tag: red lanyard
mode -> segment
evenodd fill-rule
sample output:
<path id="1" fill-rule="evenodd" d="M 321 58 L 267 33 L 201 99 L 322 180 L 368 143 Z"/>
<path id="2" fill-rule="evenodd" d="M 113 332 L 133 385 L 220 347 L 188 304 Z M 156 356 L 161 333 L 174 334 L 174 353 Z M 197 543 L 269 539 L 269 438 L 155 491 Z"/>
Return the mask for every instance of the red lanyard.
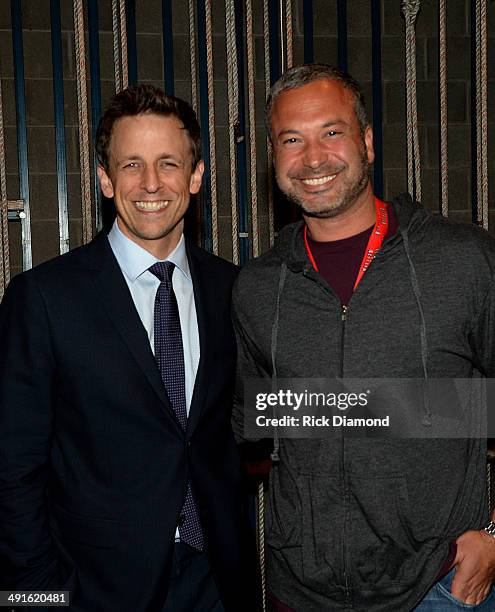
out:
<path id="1" fill-rule="evenodd" d="M 365 251 L 354 286 L 355 291 L 364 274 L 380 249 L 387 234 L 389 223 L 387 206 L 384 202 L 375 197 L 376 217 L 376 221 L 367 245 Z M 304 241 L 306 250 L 311 263 L 315 271 L 318 272 L 318 267 L 310 248 L 307 233 L 307 227 L 305 224 L 304 231 Z"/>

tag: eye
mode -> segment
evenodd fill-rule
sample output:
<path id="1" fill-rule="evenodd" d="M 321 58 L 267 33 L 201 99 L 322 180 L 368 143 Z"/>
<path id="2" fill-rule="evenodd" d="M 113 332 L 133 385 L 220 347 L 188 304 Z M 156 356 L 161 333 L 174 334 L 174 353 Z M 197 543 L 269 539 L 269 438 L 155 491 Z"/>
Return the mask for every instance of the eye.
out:
<path id="1" fill-rule="evenodd" d="M 335 130 L 329 130 L 326 134 L 326 136 L 332 137 L 335 136 L 336 136 L 341 133 Z"/>
<path id="2" fill-rule="evenodd" d="M 162 168 L 167 169 L 175 169 L 179 167 L 179 165 L 176 161 L 172 160 L 162 160 L 160 164 Z"/>
<path id="3" fill-rule="evenodd" d="M 302 140 L 299 138 L 295 137 L 291 137 L 282 141 L 282 146 L 293 145 L 298 143 Z"/>
<path id="4" fill-rule="evenodd" d="M 137 162 L 128 162 L 122 167 L 125 169 L 135 169 L 139 167 L 139 163 Z"/>

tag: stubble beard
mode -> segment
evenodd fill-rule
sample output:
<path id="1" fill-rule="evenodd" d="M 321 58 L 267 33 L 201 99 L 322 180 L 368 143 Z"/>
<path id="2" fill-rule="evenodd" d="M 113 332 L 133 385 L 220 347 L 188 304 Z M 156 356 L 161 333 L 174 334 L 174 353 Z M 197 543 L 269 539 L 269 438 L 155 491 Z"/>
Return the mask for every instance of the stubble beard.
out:
<path id="1" fill-rule="evenodd" d="M 330 218 L 335 217 L 350 209 L 357 199 L 365 189 L 369 182 L 370 174 L 366 148 L 363 143 L 360 160 L 359 173 L 357 177 L 353 180 L 349 180 L 341 186 L 341 193 L 336 196 L 338 197 L 322 195 L 321 199 L 315 198 L 310 203 L 302 198 L 295 190 L 285 189 L 280 188 L 288 200 L 296 204 L 303 214 L 308 217 L 315 218 Z M 333 174 L 325 171 L 324 174 Z M 277 182 L 280 184 L 277 176 Z M 319 169 L 317 173 L 321 173 Z"/>

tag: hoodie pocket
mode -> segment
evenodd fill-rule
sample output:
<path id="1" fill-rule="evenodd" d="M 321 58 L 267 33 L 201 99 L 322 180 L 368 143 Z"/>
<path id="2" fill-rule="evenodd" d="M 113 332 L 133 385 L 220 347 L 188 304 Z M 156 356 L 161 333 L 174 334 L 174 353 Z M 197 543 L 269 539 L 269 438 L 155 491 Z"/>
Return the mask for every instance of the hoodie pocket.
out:
<path id="1" fill-rule="evenodd" d="M 302 582 L 311 589 L 329 596 L 342 591 L 344 582 L 343 573 L 343 549 L 342 545 L 343 521 L 342 490 L 341 481 L 328 474 L 319 475 L 315 474 L 300 476 L 298 482 L 301 499 L 302 551 Z"/>
<path id="2" fill-rule="evenodd" d="M 359 583 L 372 584 L 377 588 L 391 586 L 395 584 L 411 584 L 416 581 L 422 565 L 418 552 L 423 556 L 429 547 L 425 547 L 426 539 L 423 530 L 413 521 L 418 511 L 410 504 L 405 477 L 398 475 L 390 475 L 382 477 L 372 476 L 366 478 L 351 474 L 349 478 L 349 520 L 346 531 L 346 539 L 348 543 L 347 553 L 352 572 Z"/>
<path id="3" fill-rule="evenodd" d="M 290 547 L 301 546 L 300 510 L 301 506 L 298 487 L 292 474 L 276 465 L 270 473 L 270 481 L 268 501 L 266 509 L 265 529 L 267 544 L 274 549 L 279 550 Z"/>

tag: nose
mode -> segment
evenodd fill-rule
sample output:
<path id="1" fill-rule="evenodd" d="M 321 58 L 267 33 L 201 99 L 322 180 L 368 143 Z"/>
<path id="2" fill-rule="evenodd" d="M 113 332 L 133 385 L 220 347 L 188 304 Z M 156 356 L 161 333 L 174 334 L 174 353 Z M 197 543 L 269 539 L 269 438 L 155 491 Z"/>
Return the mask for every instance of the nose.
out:
<path id="1" fill-rule="evenodd" d="M 304 165 L 313 169 L 318 169 L 321 165 L 325 163 L 327 156 L 320 143 L 316 141 L 308 141 L 305 147 L 302 162 L 303 160 Z"/>
<path id="2" fill-rule="evenodd" d="M 142 181 L 141 186 L 146 192 L 150 193 L 154 193 L 158 191 L 162 185 L 160 176 L 156 169 L 153 165 L 149 165 L 145 167 L 142 176 Z"/>

